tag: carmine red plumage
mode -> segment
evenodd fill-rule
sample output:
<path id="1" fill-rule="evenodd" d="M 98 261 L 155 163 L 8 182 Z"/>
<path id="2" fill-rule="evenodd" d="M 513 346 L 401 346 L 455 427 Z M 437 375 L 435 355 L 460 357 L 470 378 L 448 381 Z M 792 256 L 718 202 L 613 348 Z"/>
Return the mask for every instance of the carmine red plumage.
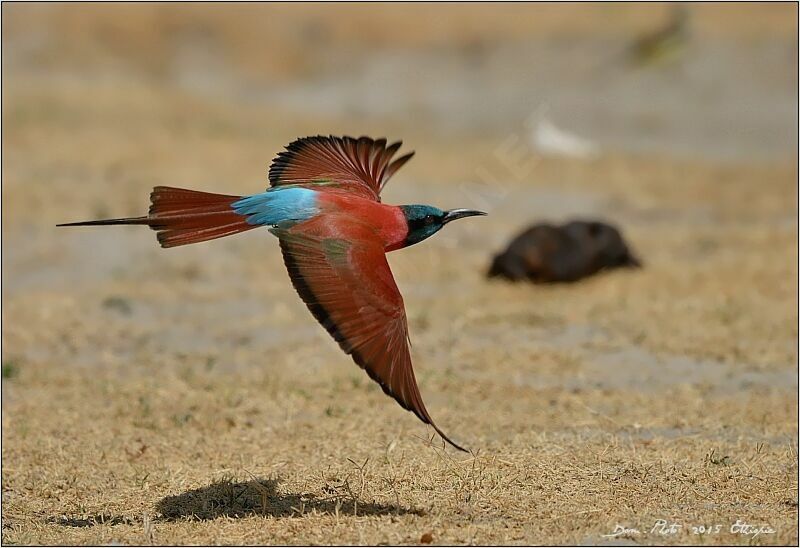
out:
<path id="1" fill-rule="evenodd" d="M 269 170 L 270 190 L 250 197 L 215 194 L 169 187 L 156 187 L 151 194 L 151 207 L 148 216 L 74 223 L 68 225 L 143 224 L 157 230 L 159 242 L 165 248 L 210 240 L 266 225 L 278 237 L 285 264 L 295 289 L 316 319 L 386 393 L 425 423 L 431 425 L 448 443 L 463 451 L 436 426 L 423 402 L 412 367 L 407 320 L 402 299 L 384 253 L 425 240 L 454 219 L 484 213 L 471 210 L 444 211 L 425 205 L 393 206 L 381 203 L 381 192 L 389 178 L 414 154 L 410 153 L 394 159 L 401 142 L 388 145 L 385 139 L 318 136 L 295 140 L 273 162 Z"/>
<path id="2" fill-rule="evenodd" d="M 241 196 L 222 195 L 161 186 L 155 187 L 151 195 L 151 204 L 148 217 L 151 221 L 150 226 L 158 231 L 158 240 L 164 248 L 206 241 L 256 228 L 231 209 L 231 204 L 239 200 Z"/>

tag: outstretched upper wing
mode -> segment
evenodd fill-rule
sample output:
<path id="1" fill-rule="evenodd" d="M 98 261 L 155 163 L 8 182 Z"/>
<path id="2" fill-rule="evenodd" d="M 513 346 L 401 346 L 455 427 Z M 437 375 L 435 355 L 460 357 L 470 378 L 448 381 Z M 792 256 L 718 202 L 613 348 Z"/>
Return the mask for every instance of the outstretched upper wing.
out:
<path id="1" fill-rule="evenodd" d="M 351 137 L 318 136 L 299 139 L 289 144 L 273 161 L 269 170 L 269 178 L 271 186 L 294 184 L 306 185 L 324 183 L 380 202 L 380 193 L 389 178 L 413 156 L 413 152 L 404 155 L 392 162 L 393 157 L 401 145 L 401 140 L 388 146 L 385 138 L 375 140 L 363 136 L 357 139 Z"/>
<path id="2" fill-rule="evenodd" d="M 291 228 L 272 230 L 279 238 L 285 264 L 295 288 L 314 316 L 359 366 L 404 408 L 413 412 L 425 423 L 430 425 L 449 443 L 460 450 L 464 450 L 448 438 L 434 423 L 424 405 L 413 372 L 408 339 L 407 321 L 402 298 L 391 273 L 382 245 L 373 229 L 346 215 L 329 215 L 299 224 Z"/>

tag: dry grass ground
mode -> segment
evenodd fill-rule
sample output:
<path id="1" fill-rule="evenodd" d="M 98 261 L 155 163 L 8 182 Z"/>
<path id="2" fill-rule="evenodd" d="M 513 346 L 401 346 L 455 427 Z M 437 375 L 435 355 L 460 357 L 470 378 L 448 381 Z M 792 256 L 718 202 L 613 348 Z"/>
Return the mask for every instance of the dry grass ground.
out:
<path id="1" fill-rule="evenodd" d="M 588 162 L 531 156 L 533 172 L 512 170 L 500 158 L 508 139 L 478 133 L 444 137 L 404 122 L 401 114 L 380 119 L 325 117 L 187 93 L 154 72 L 149 76 L 67 77 L 52 68 L 67 63 L 56 56 L 40 65 L 10 64 L 3 91 L 3 542 L 28 544 L 367 543 L 545 543 L 605 543 L 617 524 L 633 529 L 614 541 L 644 544 L 797 544 L 797 175 L 792 158 L 734 164 L 612 151 Z M 144 228 L 55 230 L 56 222 L 141 213 L 151 187 L 160 183 L 247 194 L 263 188 L 267 162 L 295 135 L 322 132 L 400 135 L 418 154 L 386 189 L 389 203 L 428 202 L 448 207 L 487 205 L 492 215 L 453 226 L 427 243 L 389 256 L 408 310 L 417 376 L 429 410 L 442 428 L 474 453 L 457 454 L 384 395 L 325 335 L 292 291 L 272 236 L 257 231 L 221 241 L 164 252 Z M 574 211 L 607 216 L 622 226 L 646 264 L 643 270 L 607 273 L 574 285 L 538 287 L 486 281 L 482 276 L 492 253 L 525 223 Z M 724 30 L 754 41 L 765 33 L 747 24 L 749 6 Z M 71 18 L 78 28 L 108 28 L 102 15 Z M 53 13 L 16 9 L 32 29 Z M 774 530 L 755 535 L 731 528 L 737 521 Z M 125 49 L 152 39 L 120 31 Z M 770 17 L 764 25 L 779 32 L 786 17 Z M 653 530 L 658 519 L 681 528 Z M 219 32 L 232 33 L 230 20 L 222 19 Z M 302 8 L 291 18 L 316 20 Z M 57 36 L 80 52 L 84 43 Z M 647 18 L 636 11 L 620 25 Z M 58 49 L 74 63 L 77 53 Z"/>

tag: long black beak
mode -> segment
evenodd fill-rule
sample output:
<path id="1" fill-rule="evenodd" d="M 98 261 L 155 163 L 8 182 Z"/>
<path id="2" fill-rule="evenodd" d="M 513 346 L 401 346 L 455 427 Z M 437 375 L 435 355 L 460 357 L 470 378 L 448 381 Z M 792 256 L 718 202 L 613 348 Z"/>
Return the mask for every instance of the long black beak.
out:
<path id="1" fill-rule="evenodd" d="M 482 211 L 466 209 L 454 209 L 446 212 L 441 224 L 445 224 L 454 220 L 466 217 L 473 216 L 480 216 L 487 215 L 487 213 Z"/>

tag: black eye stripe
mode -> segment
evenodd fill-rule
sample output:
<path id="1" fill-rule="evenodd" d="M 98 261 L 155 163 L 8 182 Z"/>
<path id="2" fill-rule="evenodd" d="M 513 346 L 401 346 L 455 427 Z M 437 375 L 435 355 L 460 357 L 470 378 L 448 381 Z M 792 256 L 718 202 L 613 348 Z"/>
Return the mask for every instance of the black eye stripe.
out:
<path id="1" fill-rule="evenodd" d="M 436 217 L 432 215 L 427 215 L 424 217 L 415 219 L 410 221 L 409 224 L 413 227 L 420 228 L 432 225 L 436 222 Z"/>

